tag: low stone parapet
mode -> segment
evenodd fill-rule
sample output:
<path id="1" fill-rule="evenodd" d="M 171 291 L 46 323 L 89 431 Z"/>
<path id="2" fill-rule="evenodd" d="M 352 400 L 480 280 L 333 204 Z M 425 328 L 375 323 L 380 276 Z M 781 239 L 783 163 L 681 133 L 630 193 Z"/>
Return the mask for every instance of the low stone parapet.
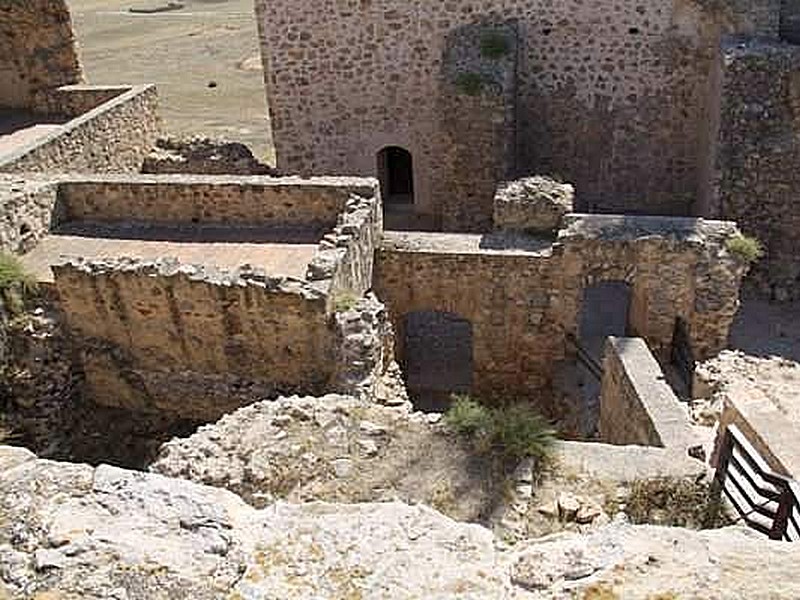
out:
<path id="1" fill-rule="evenodd" d="M 692 428 L 688 412 L 669 386 L 659 365 L 643 340 L 638 338 L 621 338 L 609 337 L 605 350 L 599 426 L 601 437 L 605 442 L 621 445 L 657 446 L 672 449 L 687 449 L 698 444 Z"/>

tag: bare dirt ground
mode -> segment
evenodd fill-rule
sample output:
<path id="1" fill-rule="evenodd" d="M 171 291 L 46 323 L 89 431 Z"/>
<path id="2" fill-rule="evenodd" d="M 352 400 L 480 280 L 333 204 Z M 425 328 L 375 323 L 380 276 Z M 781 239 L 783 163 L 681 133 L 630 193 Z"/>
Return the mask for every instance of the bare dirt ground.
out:
<path id="1" fill-rule="evenodd" d="M 80 46 L 81 57 L 88 82 L 97 84 L 157 83 L 161 100 L 161 114 L 170 133 L 183 136 L 200 135 L 224 138 L 249 144 L 258 158 L 272 164 L 273 160 L 253 0 L 181 0 L 185 7 L 181 10 L 151 14 L 132 14 L 128 8 L 153 8 L 167 4 L 166 0 L 69 0 Z"/>

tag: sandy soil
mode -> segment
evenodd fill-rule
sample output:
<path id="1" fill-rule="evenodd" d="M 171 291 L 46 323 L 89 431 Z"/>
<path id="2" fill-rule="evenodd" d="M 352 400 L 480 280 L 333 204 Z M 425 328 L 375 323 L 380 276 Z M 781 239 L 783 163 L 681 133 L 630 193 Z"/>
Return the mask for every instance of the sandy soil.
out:
<path id="1" fill-rule="evenodd" d="M 244 142 L 252 148 L 257 157 L 271 163 L 273 154 L 270 136 L 256 25 L 252 0 L 182 0 L 186 7 L 181 10 L 147 15 L 129 13 L 128 8 L 148 8 L 166 4 L 166 0 L 69 0 L 78 37 L 84 69 L 89 82 L 100 84 L 136 83 L 156 83 L 162 100 L 161 112 L 169 132 L 181 135 L 200 134 Z M 212 81 L 217 87 L 208 87 Z"/>

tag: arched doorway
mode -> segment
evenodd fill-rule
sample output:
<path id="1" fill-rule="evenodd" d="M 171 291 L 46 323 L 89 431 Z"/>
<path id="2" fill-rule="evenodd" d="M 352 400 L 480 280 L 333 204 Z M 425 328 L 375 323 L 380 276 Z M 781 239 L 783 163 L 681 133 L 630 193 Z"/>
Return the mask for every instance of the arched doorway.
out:
<path id="1" fill-rule="evenodd" d="M 380 181 L 383 200 L 386 205 L 414 205 L 414 181 L 413 158 L 410 152 L 403 148 L 396 146 L 390 146 L 381 150 L 378 154 L 378 176 Z"/>
<path id="2" fill-rule="evenodd" d="M 437 412 L 445 410 L 449 406 L 451 394 L 469 393 L 472 387 L 473 373 L 473 332 L 471 322 L 453 313 L 436 311 L 423 311 L 406 314 L 403 324 L 402 346 L 400 356 L 406 384 L 414 406 L 419 410 Z"/>

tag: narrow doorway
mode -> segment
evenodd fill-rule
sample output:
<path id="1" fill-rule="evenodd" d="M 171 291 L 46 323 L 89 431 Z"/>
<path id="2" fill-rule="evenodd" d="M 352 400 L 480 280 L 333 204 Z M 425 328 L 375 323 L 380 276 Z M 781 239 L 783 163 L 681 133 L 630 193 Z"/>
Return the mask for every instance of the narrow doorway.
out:
<path id="1" fill-rule="evenodd" d="M 631 286 L 622 281 L 610 281 L 600 283 L 587 287 L 584 292 L 583 303 L 581 311 L 578 336 L 581 344 L 598 362 L 602 361 L 605 342 L 608 336 L 623 337 L 627 335 L 629 315 L 631 300 Z"/>
<path id="2" fill-rule="evenodd" d="M 414 205 L 414 184 L 413 161 L 412 154 L 403 148 L 395 146 L 389 146 L 380 151 L 378 155 L 378 174 L 384 203 L 388 205 Z"/>

